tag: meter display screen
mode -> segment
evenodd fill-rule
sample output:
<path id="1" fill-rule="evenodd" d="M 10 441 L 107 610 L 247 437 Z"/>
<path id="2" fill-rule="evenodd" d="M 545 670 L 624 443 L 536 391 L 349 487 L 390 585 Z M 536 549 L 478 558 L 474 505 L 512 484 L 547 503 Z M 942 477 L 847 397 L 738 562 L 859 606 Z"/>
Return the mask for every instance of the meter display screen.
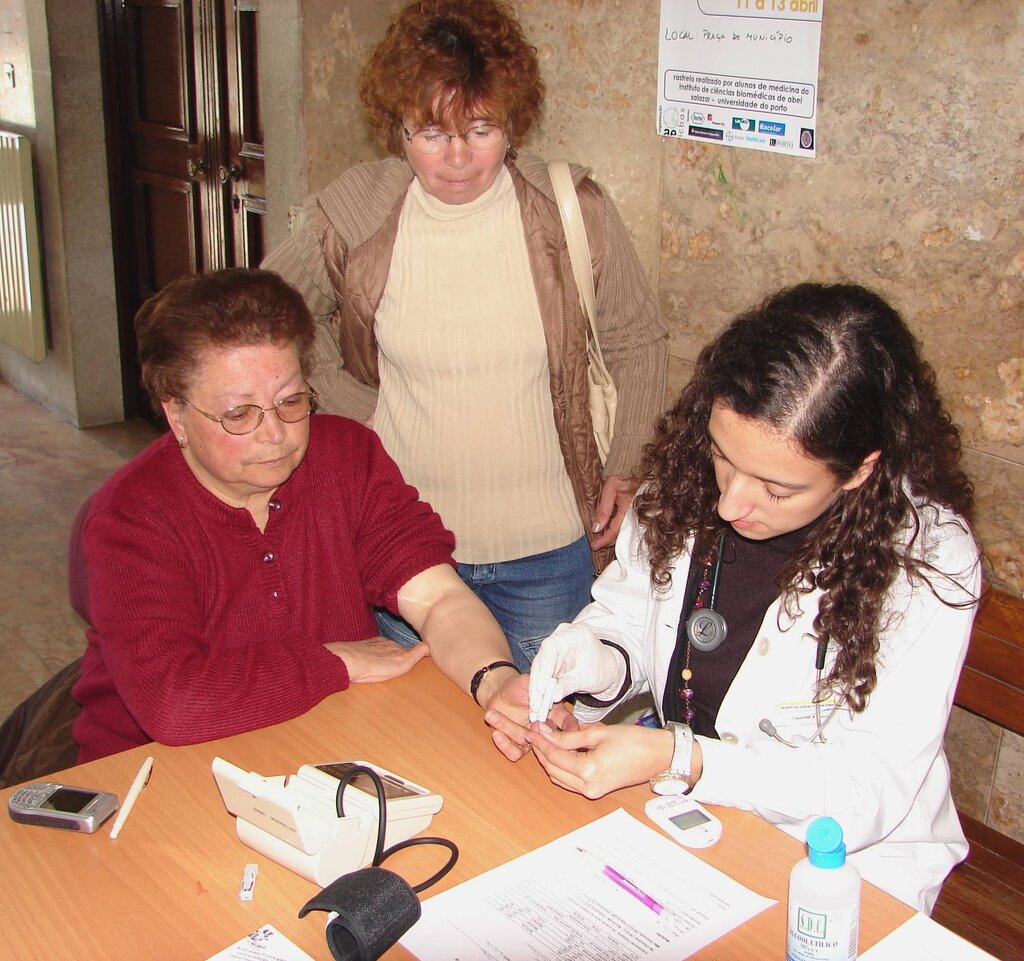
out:
<path id="1" fill-rule="evenodd" d="M 680 814 L 671 817 L 668 819 L 681 830 L 686 830 L 709 822 L 711 819 L 698 809 L 692 809 Z"/>

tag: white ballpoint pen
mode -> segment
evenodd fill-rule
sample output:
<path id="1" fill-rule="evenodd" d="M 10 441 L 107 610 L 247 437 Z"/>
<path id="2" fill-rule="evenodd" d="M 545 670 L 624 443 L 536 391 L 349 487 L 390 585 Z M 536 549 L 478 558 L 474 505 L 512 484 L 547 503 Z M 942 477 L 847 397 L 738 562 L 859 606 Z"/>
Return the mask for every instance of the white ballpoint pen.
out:
<path id="1" fill-rule="evenodd" d="M 110 839 L 116 839 L 127 818 L 135 804 L 142 790 L 148 781 L 152 770 L 154 761 L 153 757 L 149 756 L 145 759 L 129 789 L 123 804 L 118 812 L 110 833 Z"/>

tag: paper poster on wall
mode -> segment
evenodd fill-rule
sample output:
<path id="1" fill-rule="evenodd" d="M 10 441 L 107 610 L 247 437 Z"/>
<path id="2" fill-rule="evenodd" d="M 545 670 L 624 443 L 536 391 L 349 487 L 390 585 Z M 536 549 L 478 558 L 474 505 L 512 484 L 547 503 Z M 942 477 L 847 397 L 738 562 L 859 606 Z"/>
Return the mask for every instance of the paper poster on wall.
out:
<path id="1" fill-rule="evenodd" d="M 816 151 L 818 68 L 821 24 L 824 0 L 662 0 L 657 128 L 660 135 L 814 158 Z"/>

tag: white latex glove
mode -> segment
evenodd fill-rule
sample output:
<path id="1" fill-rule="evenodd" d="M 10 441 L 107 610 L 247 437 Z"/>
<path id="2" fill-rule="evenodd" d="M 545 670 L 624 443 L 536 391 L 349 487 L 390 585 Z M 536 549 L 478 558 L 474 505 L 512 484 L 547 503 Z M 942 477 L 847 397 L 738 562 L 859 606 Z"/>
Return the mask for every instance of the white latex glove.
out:
<path id="1" fill-rule="evenodd" d="M 618 692 L 625 676 L 626 666 L 622 656 L 613 648 L 603 644 L 589 627 L 581 624 L 561 624 L 542 644 L 531 665 L 529 687 L 530 721 L 546 721 L 554 703 L 574 693 L 588 693 L 609 698 Z"/>

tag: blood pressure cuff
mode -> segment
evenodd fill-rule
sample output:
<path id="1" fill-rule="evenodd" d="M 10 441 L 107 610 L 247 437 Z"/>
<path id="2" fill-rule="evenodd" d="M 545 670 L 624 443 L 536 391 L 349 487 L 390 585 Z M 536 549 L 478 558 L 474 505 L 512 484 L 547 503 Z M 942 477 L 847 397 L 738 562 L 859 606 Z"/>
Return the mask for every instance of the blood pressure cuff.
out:
<path id="1" fill-rule="evenodd" d="M 327 921 L 326 934 L 327 944 L 335 961 L 375 961 L 389 948 L 421 917 L 421 907 L 418 897 L 405 880 L 393 872 L 377 867 L 367 867 L 342 876 L 326 887 L 303 906 L 299 913 L 299 918 L 314 910 L 332 912 Z"/>

